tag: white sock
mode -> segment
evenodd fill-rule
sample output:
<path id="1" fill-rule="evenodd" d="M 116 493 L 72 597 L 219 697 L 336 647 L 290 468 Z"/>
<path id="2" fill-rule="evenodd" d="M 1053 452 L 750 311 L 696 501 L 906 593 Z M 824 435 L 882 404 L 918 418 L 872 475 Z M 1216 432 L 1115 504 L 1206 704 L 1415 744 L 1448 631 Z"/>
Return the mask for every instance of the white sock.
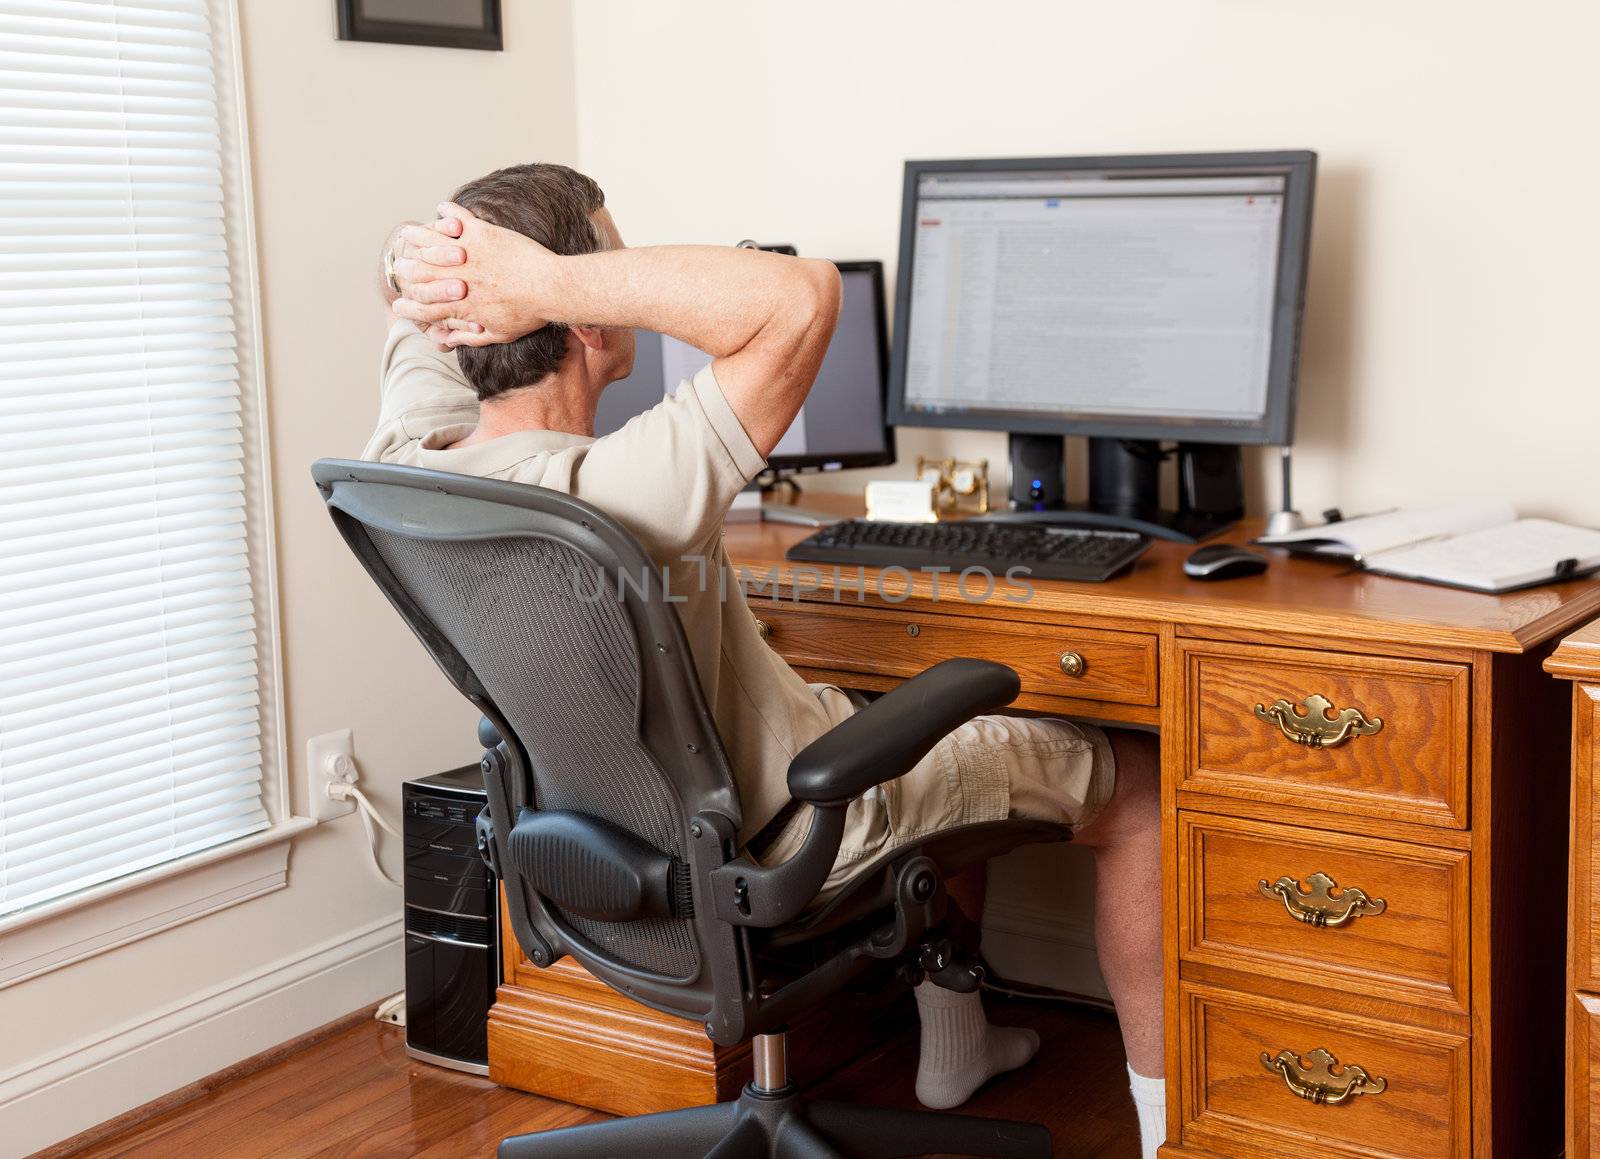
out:
<path id="1" fill-rule="evenodd" d="M 921 1103 L 932 1109 L 950 1109 L 963 1103 L 984 1083 L 997 1074 L 1020 1067 L 1033 1058 L 1040 1044 L 1037 1033 L 1028 1028 L 992 1026 L 985 1017 L 979 992 L 958 993 L 925 981 L 915 988 L 921 1027 L 921 1046 L 915 1093 Z"/>
<path id="2" fill-rule="evenodd" d="M 1166 1140 L 1166 1090 L 1164 1078 L 1150 1078 L 1136 1073 L 1130 1064 L 1128 1071 L 1131 1091 L 1138 1116 L 1141 1137 L 1142 1159 L 1156 1159 L 1159 1146 Z"/>

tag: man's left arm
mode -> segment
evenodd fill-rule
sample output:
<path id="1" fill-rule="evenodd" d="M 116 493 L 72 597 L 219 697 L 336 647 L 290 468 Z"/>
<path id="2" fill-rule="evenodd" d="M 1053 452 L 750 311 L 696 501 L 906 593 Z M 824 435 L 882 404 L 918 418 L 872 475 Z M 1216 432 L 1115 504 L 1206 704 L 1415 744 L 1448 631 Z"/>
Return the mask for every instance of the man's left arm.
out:
<path id="1" fill-rule="evenodd" d="M 478 419 L 478 399 L 460 371 L 453 353 L 442 353 L 409 322 L 399 321 L 391 326 L 385 344 L 380 372 L 382 396 L 378 421 L 374 433 L 360 457 L 378 462 L 409 461 L 415 458 L 416 445 L 428 432 L 439 427 L 462 424 L 475 425 Z"/>

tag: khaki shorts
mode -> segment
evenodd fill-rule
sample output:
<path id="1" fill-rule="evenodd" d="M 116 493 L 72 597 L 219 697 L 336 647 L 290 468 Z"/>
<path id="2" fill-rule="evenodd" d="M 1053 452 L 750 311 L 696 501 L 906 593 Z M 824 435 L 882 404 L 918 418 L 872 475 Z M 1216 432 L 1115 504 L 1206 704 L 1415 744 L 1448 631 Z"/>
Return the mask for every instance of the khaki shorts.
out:
<path id="1" fill-rule="evenodd" d="M 817 901 L 826 901 L 866 860 L 941 830 L 1014 816 L 1060 823 L 1077 831 L 1094 820 L 1110 801 L 1115 785 L 1115 758 L 1105 733 L 1097 727 L 1056 718 L 985 716 L 967 722 L 945 737 L 912 771 L 850 802 L 839 855 Z M 810 826 L 810 809 L 801 809 L 759 858 L 764 865 L 782 862 L 799 849 Z M 812 686 L 836 724 L 854 710 L 847 696 L 831 686 Z"/>

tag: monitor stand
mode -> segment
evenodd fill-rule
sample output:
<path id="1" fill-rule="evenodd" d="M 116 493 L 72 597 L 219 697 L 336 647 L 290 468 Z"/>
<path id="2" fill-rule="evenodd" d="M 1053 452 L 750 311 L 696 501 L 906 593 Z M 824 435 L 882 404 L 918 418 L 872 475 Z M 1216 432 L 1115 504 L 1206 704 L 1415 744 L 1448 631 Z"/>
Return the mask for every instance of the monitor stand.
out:
<path id="1" fill-rule="evenodd" d="M 1233 525 L 1243 514 L 1242 459 L 1238 445 L 1181 443 L 1177 447 L 1180 505 L 1178 510 L 1163 509 L 1159 503 L 1160 464 L 1169 454 L 1156 441 L 1091 438 L 1089 442 L 1090 495 L 1088 504 L 1065 504 L 993 513 L 983 518 L 997 522 L 1021 522 L 1053 526 L 1124 530 L 1178 542 L 1193 543 L 1220 533 Z"/>
<path id="2" fill-rule="evenodd" d="M 1067 503 L 1054 508 L 994 512 L 980 518 L 988 522 L 1022 523 L 1056 527 L 1116 530 L 1135 532 L 1155 538 L 1182 543 L 1196 543 L 1226 530 L 1237 521 L 1198 513 L 1165 510 L 1125 513 L 1100 511 L 1086 504 Z"/>
<path id="3" fill-rule="evenodd" d="M 844 517 L 836 513 L 801 506 L 791 503 L 763 502 L 760 507 L 761 521 L 815 528 L 825 527 L 842 521 Z M 791 472 L 774 471 L 759 477 L 752 485 L 763 496 L 775 493 L 780 486 L 788 486 L 796 497 L 801 493 L 800 485 Z"/>

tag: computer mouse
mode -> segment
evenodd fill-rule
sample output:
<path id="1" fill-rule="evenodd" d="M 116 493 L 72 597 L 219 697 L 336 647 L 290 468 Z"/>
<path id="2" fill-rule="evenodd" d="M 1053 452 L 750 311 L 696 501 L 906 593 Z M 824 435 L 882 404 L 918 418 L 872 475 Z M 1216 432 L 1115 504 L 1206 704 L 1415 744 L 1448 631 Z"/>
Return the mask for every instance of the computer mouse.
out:
<path id="1" fill-rule="evenodd" d="M 1188 556 L 1183 566 L 1186 575 L 1197 579 L 1212 580 L 1232 579 L 1261 573 L 1268 565 L 1268 560 L 1264 555 L 1235 544 L 1220 543 L 1202 546 Z"/>

